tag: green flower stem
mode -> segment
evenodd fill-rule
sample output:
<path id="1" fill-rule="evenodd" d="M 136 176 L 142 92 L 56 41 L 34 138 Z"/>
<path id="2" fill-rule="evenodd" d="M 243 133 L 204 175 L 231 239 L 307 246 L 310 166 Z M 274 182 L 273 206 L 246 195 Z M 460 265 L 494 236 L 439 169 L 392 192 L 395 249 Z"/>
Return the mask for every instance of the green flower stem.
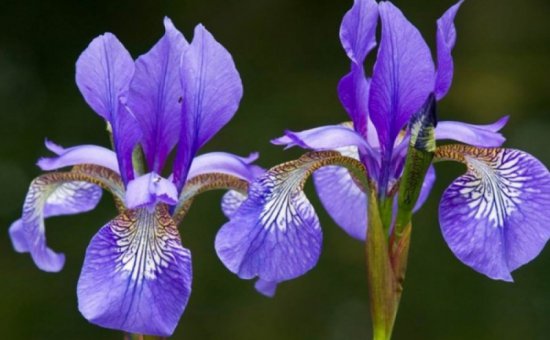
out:
<path id="1" fill-rule="evenodd" d="M 139 334 L 125 333 L 124 338 L 124 340 L 163 340 L 168 339 L 164 337 L 152 336 Z"/>
<path id="2" fill-rule="evenodd" d="M 369 288 L 371 317 L 373 326 L 373 340 L 387 340 L 391 338 L 400 298 L 402 290 L 400 281 L 394 272 L 394 268 L 388 247 L 388 239 L 381 218 L 376 195 L 373 190 L 369 190 L 368 209 L 368 218 L 367 239 L 365 247 L 366 251 L 367 269 Z M 401 259 L 397 260 L 396 264 L 400 267 L 406 267 L 406 257 L 403 264 Z M 402 244 L 399 248 L 406 249 L 408 252 L 408 244 Z"/>

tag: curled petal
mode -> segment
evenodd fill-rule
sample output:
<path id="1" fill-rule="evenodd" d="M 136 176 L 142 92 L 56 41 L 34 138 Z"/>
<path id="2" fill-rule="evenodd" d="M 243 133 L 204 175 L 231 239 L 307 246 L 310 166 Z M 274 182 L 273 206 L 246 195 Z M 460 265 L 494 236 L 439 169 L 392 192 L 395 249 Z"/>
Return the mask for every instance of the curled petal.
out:
<path id="1" fill-rule="evenodd" d="M 178 201 L 178 194 L 175 185 L 170 181 L 153 172 L 141 176 L 129 182 L 127 188 L 125 199 L 126 206 L 130 209 L 144 206 L 153 207 L 159 203 L 165 203 L 169 205 L 175 205 Z"/>
<path id="2" fill-rule="evenodd" d="M 163 336 L 171 336 L 187 304 L 191 291 L 192 272 L 190 251 L 182 247 L 176 225 L 168 213 L 166 206 L 158 205 L 153 213 L 147 209 L 128 210 L 105 225 L 94 237 L 88 247 L 77 290 L 79 309 L 83 316 L 91 322 L 100 326 L 135 333 Z"/>
<path id="3" fill-rule="evenodd" d="M 130 90 L 128 98 L 128 105 L 138 122 L 143 133 L 142 146 L 149 169 L 156 172 L 161 172 L 167 156 L 178 140 L 181 127 L 181 115 L 183 90 L 180 81 L 179 68 L 183 51 L 188 45 L 184 37 L 174 26 L 169 18 L 164 19 L 165 35 L 155 44 L 151 50 L 137 59 L 135 74 L 130 84 Z"/>
<path id="4" fill-rule="evenodd" d="M 336 223 L 347 233 L 351 236 L 359 240 L 365 240 L 367 227 L 367 197 L 346 168 L 335 166 L 327 166 L 316 171 L 313 175 L 316 190 L 322 204 L 325 209 Z M 358 159 L 358 153 L 356 148 L 352 147 L 343 148 L 337 149 L 341 154 Z"/>
<path id="5" fill-rule="evenodd" d="M 550 174 L 543 164 L 527 153 L 511 149 L 480 149 L 464 146 L 452 146 L 441 151 L 450 151 L 461 155 L 469 170 L 456 180 L 446 189 L 440 203 L 439 218 L 444 238 L 455 255 L 465 264 L 493 279 L 512 281 L 511 272 L 535 258 L 540 252 L 550 237 Z M 453 154 L 447 154 L 446 158 L 452 158 Z"/>
<path id="6" fill-rule="evenodd" d="M 81 164 L 92 164 L 101 166 L 112 170 L 118 173 L 119 169 L 116 155 L 113 151 L 103 147 L 94 145 L 81 145 L 68 148 L 65 149 L 47 140 L 46 145 L 49 150 L 57 154 L 57 157 L 46 158 L 42 158 L 36 163 L 41 169 L 46 171 L 55 170 L 65 167 Z"/>
<path id="7" fill-rule="evenodd" d="M 454 70 L 454 65 L 451 53 L 456 41 L 456 31 L 454 21 L 457 12 L 464 0 L 460 0 L 460 1 L 448 9 L 437 22 L 437 31 L 436 35 L 437 51 L 437 69 L 435 85 L 435 94 L 438 101 L 445 96 L 450 88 L 452 81 Z"/>
<path id="8" fill-rule="evenodd" d="M 55 252 L 47 246 L 46 241 L 44 219 L 51 216 L 77 214 L 94 209 L 101 197 L 102 192 L 100 188 L 94 184 L 80 181 L 66 181 L 61 179 L 59 173 L 53 173 L 36 178 L 31 184 L 24 203 L 22 218 L 14 222 L 10 227 L 9 231 L 15 250 L 19 252 L 29 252 L 37 266 L 44 271 L 56 272 L 62 269 L 65 259 L 64 255 Z"/>
<path id="9" fill-rule="evenodd" d="M 439 122 L 435 130 L 436 139 L 441 140 L 448 139 L 480 147 L 496 147 L 500 146 L 504 143 L 505 137 L 498 131 L 505 126 L 509 118 L 508 116 L 505 116 L 494 123 L 485 125 L 477 125 L 451 121 L 445 121 Z"/>
<path id="10" fill-rule="evenodd" d="M 228 51 L 220 44 L 214 38 L 201 24 L 195 28 L 195 34 L 192 42 L 183 55 L 181 65 L 181 81 L 184 92 L 183 101 L 183 118 L 178 149 L 174 169 L 174 179 L 179 190 L 183 186 L 192 160 L 197 150 L 215 135 L 234 115 L 240 102 L 243 90 L 241 80 L 232 58 Z"/>
<path id="11" fill-rule="evenodd" d="M 318 151 L 334 150 L 338 148 L 350 146 L 355 146 L 362 150 L 370 149 L 368 145 L 362 137 L 356 132 L 349 128 L 342 125 L 329 125 L 298 132 L 286 131 L 284 136 L 275 139 L 270 142 L 276 145 L 284 145 L 288 148 L 296 146 L 306 149 Z"/>
<path id="12" fill-rule="evenodd" d="M 430 50 L 419 32 L 404 16 L 399 9 L 389 2 L 380 2 L 379 9 L 382 26 L 381 41 L 370 87 L 369 104 L 369 114 L 372 121 L 377 130 L 381 146 L 384 151 L 390 153 L 395 140 L 405 123 L 409 121 L 410 116 L 420 109 L 434 88 L 434 67 Z"/>
<path id="13" fill-rule="evenodd" d="M 241 157 L 230 153 L 220 152 L 213 152 L 198 156 L 194 158 L 189 171 L 188 178 L 192 178 L 205 173 L 225 173 L 248 181 L 252 181 L 256 177 L 265 171 L 258 166 L 250 164 L 258 159 L 258 153 L 252 153 L 247 157 Z"/>

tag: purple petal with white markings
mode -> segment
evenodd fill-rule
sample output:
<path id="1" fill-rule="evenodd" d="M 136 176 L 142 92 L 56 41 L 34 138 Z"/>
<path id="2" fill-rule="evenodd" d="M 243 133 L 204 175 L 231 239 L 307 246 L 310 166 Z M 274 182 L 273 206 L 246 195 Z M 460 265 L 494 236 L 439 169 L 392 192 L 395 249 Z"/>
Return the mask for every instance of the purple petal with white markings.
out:
<path id="1" fill-rule="evenodd" d="M 93 210 L 101 198 L 102 192 L 98 186 L 90 183 L 77 181 L 71 182 L 60 182 L 55 180 L 55 174 L 47 176 L 42 176 L 35 179 L 31 184 L 24 203 L 22 218 L 14 222 L 10 227 L 9 231 L 15 250 L 19 252 L 30 252 L 35 263 L 40 269 L 50 272 L 56 272 L 62 269 L 65 259 L 64 255 L 55 252 L 47 246 L 46 241 L 44 219 L 53 216 L 76 214 Z"/>
<path id="2" fill-rule="evenodd" d="M 342 45 L 348 56 L 352 61 L 358 65 L 362 65 L 367 55 L 376 45 L 376 30 L 378 19 L 378 6 L 375 0 L 355 0 L 352 8 L 344 15 L 340 30 L 340 38 Z"/>
<path id="3" fill-rule="evenodd" d="M 230 221 L 221 228 L 216 237 L 215 246 L 218 256 L 227 268 L 242 278 L 249 279 L 257 276 L 264 281 L 279 282 L 297 277 L 310 270 L 317 262 L 321 250 L 322 234 L 315 211 L 302 190 L 310 163 L 304 162 L 297 162 L 298 166 L 289 165 L 284 168 L 278 167 L 268 171 L 254 182 L 249 189 L 248 198 L 233 215 Z"/>
<path id="4" fill-rule="evenodd" d="M 181 79 L 184 92 L 183 101 L 183 116 L 181 131 L 174 169 L 174 180 L 179 190 L 183 186 L 192 160 L 197 150 L 213 137 L 234 115 L 239 105 L 243 93 L 241 79 L 230 54 L 201 24 L 195 28 L 195 34 L 192 42 L 186 50 L 183 56 L 181 66 Z"/>
<path id="5" fill-rule="evenodd" d="M 420 109 L 434 88 L 434 67 L 429 48 L 419 32 L 404 16 L 399 9 L 389 2 L 380 2 L 379 9 L 382 26 L 381 41 L 370 87 L 369 104 L 369 116 L 377 130 L 382 148 L 384 153 L 390 153 L 395 139 L 412 114 Z"/>
<path id="6" fill-rule="evenodd" d="M 164 18 L 165 34 L 148 52 L 137 59 L 135 73 L 130 85 L 130 90 L 128 98 L 128 105 L 138 122 L 143 134 L 142 146 L 149 169 L 156 172 L 161 172 L 167 156 L 178 141 L 181 128 L 181 117 L 183 89 L 181 84 L 179 70 L 182 54 L 188 44 L 184 37 L 174 26 L 169 18 Z"/>
<path id="7" fill-rule="evenodd" d="M 174 184 L 170 181 L 153 172 L 141 176 L 129 182 L 127 186 L 125 201 L 126 206 L 130 209 L 132 209 L 145 206 L 152 207 L 159 203 L 165 203 L 169 205 L 175 205 L 178 201 L 178 193 Z"/>
<path id="8" fill-rule="evenodd" d="M 46 145 L 49 150 L 57 154 L 57 157 L 48 157 L 40 158 L 37 164 L 42 170 L 48 171 L 81 164 L 93 164 L 105 167 L 119 173 L 118 161 L 115 153 L 111 150 L 100 146 L 92 145 L 81 145 L 68 148 L 65 149 L 51 142 L 47 141 Z"/>
<path id="9" fill-rule="evenodd" d="M 241 205 L 246 200 L 247 196 L 235 190 L 229 190 L 222 198 L 221 207 L 224 214 L 227 218 L 231 219 Z"/>
<path id="10" fill-rule="evenodd" d="M 496 147 L 501 146 L 505 141 L 505 137 L 498 131 L 505 126 L 509 118 L 508 116 L 505 116 L 494 123 L 485 125 L 477 125 L 460 122 L 450 121 L 443 121 L 439 122 L 435 130 L 435 136 L 437 140 L 443 140 L 448 139 L 480 147 Z"/>
<path id="11" fill-rule="evenodd" d="M 464 158 L 468 165 L 468 171 L 456 180 L 446 189 L 441 200 L 439 211 L 439 218 L 444 238 L 455 255 L 465 264 L 493 279 L 512 281 L 511 272 L 535 258 L 540 252 L 550 237 L 550 174 L 543 164 L 527 153 L 511 149 L 483 149 L 469 148 L 464 154 Z"/>
<path id="12" fill-rule="evenodd" d="M 327 166 L 316 171 L 313 175 L 316 190 L 322 204 L 325 209 L 336 223 L 349 235 L 359 240 L 365 240 L 367 227 L 367 197 L 346 169 L 342 167 L 334 166 Z M 336 150 L 345 156 L 351 157 L 358 159 L 357 149 L 353 147 L 349 147 Z"/>
<path id="13" fill-rule="evenodd" d="M 443 98 L 450 89 L 453 77 L 454 69 L 453 59 L 451 53 L 456 41 L 456 31 L 454 21 L 457 12 L 464 0 L 462 0 L 451 7 L 444 13 L 442 17 L 437 20 L 437 31 L 436 35 L 437 51 L 437 70 L 435 84 L 435 91 L 436 99 L 439 100 Z"/>
<path id="14" fill-rule="evenodd" d="M 95 235 L 88 247 L 77 290 L 80 311 L 86 319 L 93 323 L 103 327 L 134 333 L 162 336 L 171 336 L 187 304 L 191 291 L 192 272 L 190 251 L 182 247 L 177 227 L 169 215 L 165 206 L 157 206 L 155 212 L 151 212 L 147 209 L 129 210 L 108 223 Z"/>

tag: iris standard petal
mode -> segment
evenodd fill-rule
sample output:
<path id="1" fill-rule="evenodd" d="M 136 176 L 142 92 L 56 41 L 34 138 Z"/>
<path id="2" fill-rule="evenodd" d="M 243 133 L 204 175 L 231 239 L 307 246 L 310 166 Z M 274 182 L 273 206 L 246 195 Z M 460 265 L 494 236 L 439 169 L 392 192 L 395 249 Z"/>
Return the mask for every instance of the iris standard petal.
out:
<path id="1" fill-rule="evenodd" d="M 134 333 L 163 336 L 171 336 L 187 304 L 191 291 L 192 272 L 190 251 L 182 247 L 177 227 L 168 213 L 166 206 L 159 205 L 153 213 L 147 209 L 129 210 L 108 223 L 94 236 L 87 250 L 77 289 L 79 309 L 86 319 L 100 326 Z"/>
<path id="2" fill-rule="evenodd" d="M 128 183 L 126 193 L 125 200 L 126 206 L 130 209 L 147 206 L 148 207 L 153 207 L 160 203 L 165 203 L 169 205 L 175 205 L 178 201 L 178 193 L 174 184 L 170 181 L 153 172 L 150 172 L 133 180 Z"/>
<path id="3" fill-rule="evenodd" d="M 111 150 L 100 146 L 92 145 L 80 145 L 64 149 L 59 146 L 48 141 L 47 146 L 50 150 L 58 155 L 57 157 L 50 157 L 40 158 L 37 164 L 42 170 L 48 171 L 81 164 L 93 164 L 105 167 L 119 173 L 118 161 L 115 153 Z"/>
<path id="4" fill-rule="evenodd" d="M 378 18 L 378 6 L 375 0 L 355 0 L 351 9 L 344 15 L 340 30 L 340 38 L 342 45 L 348 56 L 352 61 L 358 65 L 362 65 L 367 55 L 376 45 L 376 30 Z"/>
<path id="5" fill-rule="evenodd" d="M 443 121 L 439 122 L 435 130 L 435 135 L 437 140 L 449 139 L 468 144 L 481 147 L 496 147 L 501 146 L 505 141 L 505 137 L 498 131 L 505 126 L 509 118 L 508 116 L 505 116 L 494 123 L 485 125 L 477 125 L 460 122 L 450 121 Z"/>
<path id="6" fill-rule="evenodd" d="M 311 167 L 320 159 L 310 158 L 302 158 L 297 161 L 287 163 L 269 170 L 250 185 L 248 198 L 232 216 L 231 220 L 222 227 L 216 237 L 215 245 L 218 256 L 227 268 L 242 278 L 249 279 L 257 276 L 262 280 L 275 283 L 298 277 L 313 268 L 319 257 L 321 249 L 322 234 L 315 211 L 302 190 L 305 181 L 311 172 Z"/>
<path id="7" fill-rule="evenodd" d="M 62 269 L 65 259 L 64 255 L 55 252 L 47 246 L 46 241 L 44 219 L 51 216 L 67 215 L 81 213 L 94 209 L 101 197 L 103 191 L 97 186 L 90 183 L 78 181 L 61 182 L 57 180 L 58 175 L 54 173 L 36 178 L 31 184 L 24 203 L 22 218 L 11 224 L 9 232 L 15 249 L 19 252 L 30 252 L 35 263 L 40 269 L 50 272 L 56 272 Z"/>
<path id="8" fill-rule="evenodd" d="M 360 135 L 364 137 L 368 136 L 367 132 L 368 128 L 368 108 L 369 90 L 370 82 L 365 76 L 363 66 L 361 65 L 352 64 L 350 73 L 343 77 L 340 81 L 337 88 L 338 96 L 342 104 L 353 122 L 353 127 Z"/>
<path id="9" fill-rule="evenodd" d="M 434 67 L 429 48 L 419 32 L 404 16 L 401 11 L 389 2 L 380 2 L 379 10 L 382 26 L 381 41 L 370 87 L 369 104 L 369 115 L 377 130 L 381 146 L 385 153 L 390 152 L 395 139 L 412 114 L 420 109 L 434 88 Z"/>
<path id="10" fill-rule="evenodd" d="M 367 227 L 367 199 L 366 195 L 345 168 L 336 166 L 327 166 L 316 171 L 313 175 L 316 190 L 322 204 L 325 209 L 336 223 L 347 233 L 351 236 L 359 240 L 365 240 Z M 357 159 L 359 158 L 357 148 L 353 147 L 336 149 L 343 155 Z"/>
<path id="11" fill-rule="evenodd" d="M 318 151 L 333 150 L 341 147 L 352 146 L 356 146 L 362 150 L 368 150 L 369 146 L 365 141 L 358 133 L 347 127 L 342 125 L 329 125 L 298 132 L 286 131 L 284 136 L 272 140 L 271 142 L 276 145 L 286 145 L 287 148 L 297 146 L 306 149 Z"/>
<path id="12" fill-rule="evenodd" d="M 192 178 L 199 175 L 207 173 L 222 173 L 229 174 L 248 181 L 252 181 L 256 176 L 263 172 L 263 169 L 250 163 L 254 162 L 258 157 L 258 153 L 252 153 L 247 157 L 241 157 L 230 153 L 220 152 L 211 152 L 195 157 L 193 160 L 189 171 L 188 178 Z"/>
<path id="13" fill-rule="evenodd" d="M 459 2 L 448 9 L 437 21 L 437 31 L 436 35 L 437 53 L 437 68 L 435 86 L 435 94 L 438 101 L 445 96 L 450 88 L 453 79 L 454 67 L 453 59 L 451 53 L 456 41 L 456 31 L 454 21 L 457 12 L 464 0 L 460 0 Z"/>
<path id="14" fill-rule="evenodd" d="M 539 254 L 550 237 L 550 174 L 543 164 L 527 153 L 511 149 L 479 149 L 462 146 L 463 157 L 468 166 L 468 171 L 456 180 L 446 189 L 441 200 L 439 211 L 439 218 L 444 238 L 455 255 L 465 264 L 493 279 L 512 281 L 511 271 L 530 261 Z"/>
<path id="15" fill-rule="evenodd" d="M 183 92 L 180 77 L 179 70 L 182 54 L 188 44 L 184 37 L 174 26 L 169 18 L 164 18 L 165 34 L 147 53 L 141 56 L 136 60 L 134 76 L 130 84 L 130 90 L 128 98 L 128 105 L 138 122 L 143 134 L 142 145 L 147 163 L 151 171 L 161 172 L 167 156 L 178 140 L 181 128 L 181 113 Z"/>
<path id="16" fill-rule="evenodd" d="M 112 33 L 105 34 L 95 38 L 80 56 L 76 64 L 76 79 L 77 85 L 86 101 L 92 108 L 96 112 L 110 123 L 122 179 L 126 183 L 133 178 L 131 159 L 133 148 L 141 133 L 133 115 L 128 112 L 121 101 L 127 94 L 130 81 L 134 73 L 134 63 L 129 53 Z"/>
<path id="17" fill-rule="evenodd" d="M 181 80 L 184 91 L 183 104 L 183 118 L 179 144 L 174 169 L 174 179 L 179 189 L 183 186 L 191 161 L 197 150 L 215 135 L 235 114 L 242 96 L 242 85 L 240 77 L 230 54 L 201 24 L 195 28 L 195 34 L 192 42 L 183 55 L 181 66 Z"/>
<path id="18" fill-rule="evenodd" d="M 421 188 L 420 193 L 414 208 L 413 211 L 414 212 L 418 211 L 423 205 L 426 201 L 430 194 L 436 179 L 435 169 L 432 164 L 428 169 L 428 170 L 425 176 L 424 181 Z"/>

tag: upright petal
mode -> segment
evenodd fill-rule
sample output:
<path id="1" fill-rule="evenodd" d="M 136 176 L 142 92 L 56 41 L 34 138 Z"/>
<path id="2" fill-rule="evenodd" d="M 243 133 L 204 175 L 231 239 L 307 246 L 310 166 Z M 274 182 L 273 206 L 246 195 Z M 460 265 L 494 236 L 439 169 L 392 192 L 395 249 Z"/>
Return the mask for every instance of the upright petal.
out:
<path id="1" fill-rule="evenodd" d="M 485 125 L 477 125 L 452 121 L 443 121 L 439 122 L 435 130 L 436 138 L 438 140 L 443 140 L 448 139 L 480 147 L 497 147 L 502 145 L 506 138 L 499 132 L 507 122 L 509 117 L 505 116 L 494 123 Z"/>
<path id="2" fill-rule="evenodd" d="M 57 154 L 57 157 L 40 158 L 37 164 L 42 170 L 49 171 L 80 164 L 95 164 L 112 170 L 115 172 L 119 173 L 118 161 L 115 153 L 111 150 L 100 146 L 92 145 L 80 145 L 64 149 L 57 145 L 48 142 L 47 147 L 53 152 Z"/>
<path id="3" fill-rule="evenodd" d="M 437 51 L 437 69 L 435 85 L 435 94 L 438 101 L 445 96 L 450 88 L 453 79 L 454 67 L 453 59 L 451 53 L 456 41 L 456 31 L 454 21 L 457 12 L 464 0 L 460 0 L 458 3 L 449 8 L 437 22 L 437 31 L 436 35 Z"/>
<path id="4" fill-rule="evenodd" d="M 100 326 L 135 333 L 163 336 L 171 336 L 184 310 L 190 296 L 192 276 L 190 251 L 182 247 L 177 227 L 168 213 L 166 206 L 159 205 L 153 213 L 146 209 L 128 210 L 105 225 L 94 237 L 88 247 L 77 290 L 80 312 L 91 322 Z"/>
<path id="5" fill-rule="evenodd" d="M 192 42 L 183 55 L 181 66 L 181 80 L 184 91 L 183 106 L 183 118 L 179 145 L 174 168 L 174 179 L 179 189 L 183 186 L 191 161 L 197 150 L 215 135 L 235 114 L 242 96 L 242 85 L 240 77 L 232 58 L 228 51 L 214 39 L 214 38 L 201 24 L 195 28 L 195 34 Z"/>
<path id="6" fill-rule="evenodd" d="M 381 41 L 370 87 L 369 106 L 369 114 L 378 133 L 380 142 L 384 153 L 390 153 L 395 139 L 412 114 L 418 111 L 425 102 L 429 94 L 434 88 L 434 67 L 430 50 L 419 32 L 403 15 L 399 9 L 389 2 L 380 2 L 379 11 L 382 24 L 382 30 Z"/>
<path id="7" fill-rule="evenodd" d="M 369 120 L 368 115 L 368 104 L 370 83 L 365 76 L 363 66 L 361 65 L 352 64 L 351 72 L 349 73 L 340 80 L 337 90 L 339 99 L 353 122 L 353 127 L 361 136 L 365 137 L 369 136 L 367 133 Z"/>
<path id="8" fill-rule="evenodd" d="M 322 204 L 325 209 L 336 223 L 347 233 L 351 236 L 359 240 L 365 240 L 367 227 L 367 197 L 346 168 L 335 166 L 327 166 L 316 171 L 313 175 L 316 190 Z M 357 159 L 359 158 L 357 148 L 350 147 L 336 149 L 343 155 Z"/>
<path id="9" fill-rule="evenodd" d="M 47 246 L 46 241 L 44 219 L 53 216 L 76 214 L 94 209 L 101 197 L 102 192 L 100 188 L 94 184 L 81 181 L 67 181 L 59 179 L 59 174 L 53 173 L 36 178 L 31 184 L 24 203 L 22 218 L 14 222 L 10 227 L 9 232 L 15 249 L 19 252 L 30 252 L 35 263 L 40 269 L 50 272 L 56 272 L 62 269 L 65 259 L 63 254 L 55 252 Z"/>
<path id="10" fill-rule="evenodd" d="M 147 163 L 151 171 L 161 172 L 167 156 L 178 140 L 181 127 L 181 112 L 183 91 L 180 80 L 179 67 L 183 51 L 188 45 L 184 37 L 173 25 L 169 18 L 164 19 L 165 35 L 155 44 L 151 50 L 137 59 L 136 64 L 135 74 L 130 84 L 130 91 L 128 99 L 128 105 L 136 118 L 143 133 L 142 145 Z"/>
<path id="11" fill-rule="evenodd" d="M 348 56 L 355 64 L 362 65 L 367 55 L 376 45 L 376 30 L 378 18 L 378 4 L 373 0 L 355 0 L 353 6 L 344 16 L 340 29 L 340 38 L 342 45 Z"/>
<path id="12" fill-rule="evenodd" d="M 543 164 L 527 153 L 511 149 L 483 149 L 461 146 L 451 152 L 462 152 L 463 160 L 468 166 L 468 171 L 452 183 L 445 191 L 440 204 L 439 218 L 444 238 L 455 255 L 465 264 L 493 279 L 512 281 L 511 271 L 530 261 L 538 255 L 550 237 L 550 174 Z"/>
<path id="13" fill-rule="evenodd" d="M 105 34 L 95 38 L 80 56 L 76 64 L 76 82 L 84 98 L 93 110 L 109 122 L 111 126 L 117 155 L 122 177 L 125 182 L 133 178 L 133 172 L 131 166 L 131 154 L 137 138 L 139 134 L 134 117 L 121 105 L 121 101 L 127 94 L 130 81 L 134 73 L 134 63 L 129 53 L 112 33 Z"/>

